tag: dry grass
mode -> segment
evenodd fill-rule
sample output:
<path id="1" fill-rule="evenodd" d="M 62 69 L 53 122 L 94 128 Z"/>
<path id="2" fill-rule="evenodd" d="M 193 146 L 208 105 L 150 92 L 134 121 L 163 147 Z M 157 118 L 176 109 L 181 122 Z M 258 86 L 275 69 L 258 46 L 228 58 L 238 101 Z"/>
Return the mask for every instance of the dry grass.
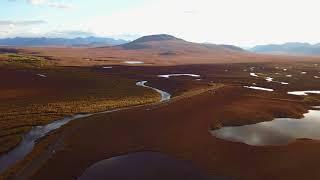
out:
<path id="1" fill-rule="evenodd" d="M 29 57 L 11 54 L 2 54 L 0 58 L 7 58 L 3 61 L 0 61 L 2 65 L 0 73 L 0 80 L 1 84 L 0 91 L 0 154 L 8 151 L 17 145 L 20 141 L 23 134 L 30 130 L 32 126 L 43 125 L 60 118 L 77 113 L 94 113 L 124 107 L 155 102 L 160 99 L 159 94 L 149 89 L 135 86 L 136 80 L 114 76 L 110 76 L 104 73 L 94 72 L 89 69 L 81 68 L 57 67 L 47 66 L 48 64 L 45 60 L 35 57 Z M 37 74 L 46 74 L 46 78 L 39 77 Z"/>
<path id="2" fill-rule="evenodd" d="M 0 54 L 0 65 L 3 66 L 23 67 L 28 68 L 41 68 L 50 65 L 50 62 L 46 61 L 44 58 L 27 55 L 17 54 L 8 53 L 6 54 Z"/>

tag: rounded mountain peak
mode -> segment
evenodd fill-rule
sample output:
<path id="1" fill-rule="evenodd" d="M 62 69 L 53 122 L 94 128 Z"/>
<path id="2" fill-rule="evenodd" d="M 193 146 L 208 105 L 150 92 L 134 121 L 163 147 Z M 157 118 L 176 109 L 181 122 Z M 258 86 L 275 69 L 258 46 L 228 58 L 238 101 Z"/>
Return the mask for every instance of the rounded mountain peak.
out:
<path id="1" fill-rule="evenodd" d="M 165 34 L 157 34 L 159 35 L 154 35 L 144 36 L 132 42 L 142 43 L 143 42 L 157 41 L 161 41 L 176 40 L 183 40 L 178 38 L 177 38 L 171 35 Z"/>

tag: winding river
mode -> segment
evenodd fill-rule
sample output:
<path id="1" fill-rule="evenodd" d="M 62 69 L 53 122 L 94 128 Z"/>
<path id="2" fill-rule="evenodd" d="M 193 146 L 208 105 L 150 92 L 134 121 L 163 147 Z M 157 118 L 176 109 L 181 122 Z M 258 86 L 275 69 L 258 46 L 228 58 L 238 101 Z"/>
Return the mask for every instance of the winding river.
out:
<path id="1" fill-rule="evenodd" d="M 139 86 L 152 89 L 159 93 L 161 95 L 161 99 L 160 102 L 167 101 L 171 98 L 171 94 L 170 94 L 166 92 L 152 87 L 145 85 L 147 82 L 148 81 L 140 81 L 135 84 L 138 86 Z"/>
<path id="2" fill-rule="evenodd" d="M 110 113 L 128 108 L 121 108 L 123 109 L 118 109 L 91 114 L 76 114 L 72 116 L 66 117 L 62 119 L 57 120 L 49 124 L 42 126 L 37 126 L 32 128 L 29 132 L 24 135 L 22 140 L 19 144 L 19 145 L 7 153 L 1 156 L 0 157 L 0 173 L 1 173 L 8 169 L 9 167 L 22 160 L 32 151 L 37 141 L 39 140 L 54 130 L 59 129 L 59 128 L 73 120 L 79 119 L 91 116 L 97 114 L 101 114 Z M 172 96 L 170 94 L 164 91 L 145 85 L 148 81 L 140 81 L 136 83 L 136 85 L 141 87 L 153 89 L 161 95 L 161 102 L 169 100 Z"/>

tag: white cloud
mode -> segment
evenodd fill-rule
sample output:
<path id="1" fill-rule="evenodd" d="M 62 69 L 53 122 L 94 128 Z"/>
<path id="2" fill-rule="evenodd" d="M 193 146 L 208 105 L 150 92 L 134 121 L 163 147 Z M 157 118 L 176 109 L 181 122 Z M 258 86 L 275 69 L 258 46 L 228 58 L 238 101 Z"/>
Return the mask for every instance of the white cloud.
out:
<path id="1" fill-rule="evenodd" d="M 63 2 L 59 2 L 46 0 L 26 0 L 29 4 L 37 6 L 40 5 L 45 5 L 49 7 L 61 9 L 70 9 L 74 7 L 72 4 L 67 3 Z M 8 0 L 11 1 L 17 1 L 15 0 Z"/>
<path id="2" fill-rule="evenodd" d="M 108 16 L 98 16 L 87 20 L 85 24 L 89 30 L 101 35 L 114 35 L 127 33 L 144 35 L 148 34 L 165 33 L 172 34 L 186 39 L 191 41 L 234 44 L 248 46 L 255 44 L 268 43 L 278 43 L 290 41 L 301 41 L 316 42 L 320 40 L 320 24 L 316 23 L 320 14 L 318 8 L 320 4 L 319 0 L 291 1 L 293 0 L 270 0 L 266 1 L 258 0 L 243 0 L 239 1 L 235 0 L 199 0 L 195 1 L 175 0 L 154 0 L 139 7 L 116 12 Z"/>
<path id="3" fill-rule="evenodd" d="M 19 21 L 15 21 L 5 20 L 7 21 L 0 20 L 0 38 L 7 37 L 21 36 L 30 35 L 34 35 L 38 33 L 40 33 L 41 29 L 38 28 L 39 26 L 46 25 L 46 21 L 36 20 L 29 20 Z"/>
<path id="4" fill-rule="evenodd" d="M 320 24 L 318 23 L 320 0 L 306 0 L 302 1 L 294 0 L 207 0 L 148 0 L 143 4 L 137 5 L 119 10 L 113 9 L 112 14 L 100 14 L 91 18 L 92 14 L 96 14 L 93 7 L 91 12 L 84 12 L 88 18 L 79 20 L 69 21 L 62 25 L 57 23 L 42 29 L 49 31 L 63 31 L 70 29 L 88 32 L 102 36 L 122 37 L 131 38 L 143 35 L 163 33 L 171 34 L 185 39 L 190 41 L 240 45 L 243 46 L 251 46 L 256 44 L 277 43 L 281 43 L 293 41 L 316 43 L 320 42 Z M 60 4 L 68 1 L 52 0 L 27 0 L 30 4 L 65 9 L 74 7 L 70 4 Z M 134 36 L 126 36 L 129 34 L 134 34 Z"/>
<path id="5" fill-rule="evenodd" d="M 0 20 L 0 25 L 13 25 L 20 26 L 35 25 L 44 24 L 47 22 L 45 21 L 39 20 L 35 20 L 19 21 L 15 21 L 5 20 L 7 21 Z"/>
<path id="6" fill-rule="evenodd" d="M 27 0 L 27 2 L 33 5 L 38 5 L 46 3 L 46 0 Z"/>
<path id="7" fill-rule="evenodd" d="M 62 9 L 70 9 L 74 7 L 73 5 L 64 3 L 53 2 L 49 2 L 48 5 L 50 7 L 52 7 Z"/>

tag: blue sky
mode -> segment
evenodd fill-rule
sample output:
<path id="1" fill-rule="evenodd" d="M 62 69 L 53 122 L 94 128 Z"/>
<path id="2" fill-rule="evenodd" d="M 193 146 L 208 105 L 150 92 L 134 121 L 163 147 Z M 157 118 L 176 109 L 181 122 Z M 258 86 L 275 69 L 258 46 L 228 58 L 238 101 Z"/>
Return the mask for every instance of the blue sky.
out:
<path id="1" fill-rule="evenodd" d="M 86 27 L 80 27 L 84 20 L 87 20 L 91 18 L 102 16 L 107 16 L 115 12 L 138 6 L 145 0 L 89 0 L 53 0 L 55 1 L 47 0 L 1 0 L 0 11 L 0 37 L 31 36 L 70 36 L 74 32 L 75 36 L 79 35 L 82 31 L 84 35 L 89 34 L 96 35 L 92 32 L 86 31 Z M 2 32 L 7 29 L 6 33 Z"/>
<path id="2" fill-rule="evenodd" d="M 53 37 L 71 37 L 92 35 L 127 39 L 131 40 L 144 35 L 166 33 L 194 42 L 207 42 L 221 44 L 231 44 L 243 46 L 252 46 L 258 44 L 293 42 L 301 42 L 320 43 L 320 25 L 318 21 L 320 4 L 319 0 L 249 0 L 143 0 L 0 0 L 0 38 L 21 36 L 38 37 L 44 36 Z"/>
<path id="3" fill-rule="evenodd" d="M 143 2 L 145 0 L 52 0 L 54 1 L 46 0 L 1 0 L 1 10 L 0 17 L 2 20 L 9 17 L 13 20 L 30 19 L 36 19 L 34 18 L 52 20 L 54 24 L 62 20 L 80 20 L 81 18 L 90 16 L 98 14 L 104 14 L 106 15 L 115 11 L 136 6 Z M 64 19 L 57 19 L 62 17 Z"/>

